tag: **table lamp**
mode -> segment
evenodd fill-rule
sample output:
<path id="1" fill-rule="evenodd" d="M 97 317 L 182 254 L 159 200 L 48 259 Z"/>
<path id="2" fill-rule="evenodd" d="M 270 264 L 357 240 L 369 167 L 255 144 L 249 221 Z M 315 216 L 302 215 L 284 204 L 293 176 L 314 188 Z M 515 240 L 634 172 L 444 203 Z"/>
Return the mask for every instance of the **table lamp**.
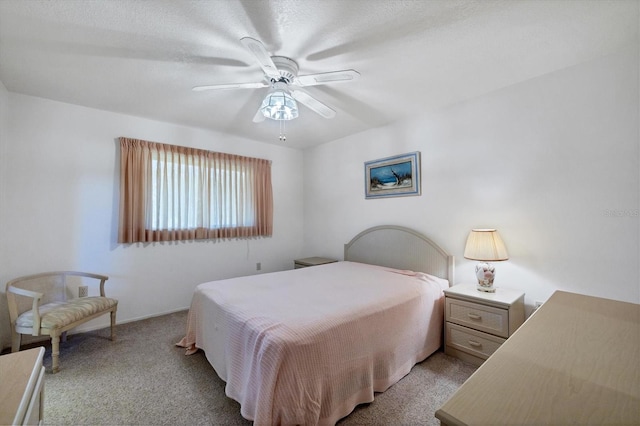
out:
<path id="1" fill-rule="evenodd" d="M 488 262 L 492 262 L 508 260 L 508 254 L 505 245 L 496 229 L 473 229 L 469 234 L 466 244 L 464 253 L 464 257 L 471 260 L 477 260 L 481 261 L 476 267 L 476 276 L 478 280 L 477 290 L 485 292 L 495 292 L 493 285 L 495 274 L 495 267 Z"/>

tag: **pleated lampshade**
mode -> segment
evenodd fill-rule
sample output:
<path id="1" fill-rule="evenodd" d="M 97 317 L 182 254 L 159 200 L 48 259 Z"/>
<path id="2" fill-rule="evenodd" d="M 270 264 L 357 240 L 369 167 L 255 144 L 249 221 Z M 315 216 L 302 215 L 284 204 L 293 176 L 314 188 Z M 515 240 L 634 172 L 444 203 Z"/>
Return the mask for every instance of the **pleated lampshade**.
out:
<path id="1" fill-rule="evenodd" d="M 504 243 L 496 229 L 473 229 L 469 234 L 466 244 L 464 253 L 464 257 L 468 259 L 490 262 L 493 261 L 501 261 L 508 260 L 509 257 Z"/>

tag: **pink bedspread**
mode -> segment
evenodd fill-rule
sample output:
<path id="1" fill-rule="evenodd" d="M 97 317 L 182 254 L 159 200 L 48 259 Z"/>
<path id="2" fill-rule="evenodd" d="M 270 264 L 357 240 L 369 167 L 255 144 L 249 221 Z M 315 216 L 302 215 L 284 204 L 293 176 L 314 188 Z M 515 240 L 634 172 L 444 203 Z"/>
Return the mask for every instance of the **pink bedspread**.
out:
<path id="1" fill-rule="evenodd" d="M 242 416 L 258 425 L 331 424 L 350 413 L 357 404 L 374 401 L 374 392 L 382 392 L 407 374 L 413 366 L 437 350 L 441 343 L 443 320 L 443 289 L 449 285 L 447 281 L 424 274 L 350 262 L 340 262 L 320 266 L 211 282 L 199 285 L 194 293 L 188 319 L 187 336 L 178 344 L 187 348 L 189 353 L 201 348 L 217 373 L 226 383 L 226 395 L 240 403 Z"/>

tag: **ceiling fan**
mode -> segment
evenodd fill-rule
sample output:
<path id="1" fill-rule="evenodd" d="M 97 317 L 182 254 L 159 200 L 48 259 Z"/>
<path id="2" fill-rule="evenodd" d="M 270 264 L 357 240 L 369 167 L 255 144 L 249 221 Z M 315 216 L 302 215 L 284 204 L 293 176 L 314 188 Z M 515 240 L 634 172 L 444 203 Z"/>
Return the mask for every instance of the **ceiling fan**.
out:
<path id="1" fill-rule="evenodd" d="M 264 45 L 258 40 L 249 37 L 245 37 L 239 40 L 245 48 L 253 54 L 264 73 L 263 81 L 256 82 L 219 84 L 193 87 L 194 91 L 230 89 L 252 89 L 270 87 L 269 91 L 253 119 L 254 122 L 260 122 L 267 118 L 275 120 L 291 120 L 298 116 L 296 100 L 310 109 L 325 118 L 333 118 L 336 114 L 334 109 L 299 88 L 337 82 L 352 81 L 361 75 L 356 71 L 351 69 L 304 75 L 298 75 L 299 65 L 292 59 L 282 56 L 270 56 Z"/>

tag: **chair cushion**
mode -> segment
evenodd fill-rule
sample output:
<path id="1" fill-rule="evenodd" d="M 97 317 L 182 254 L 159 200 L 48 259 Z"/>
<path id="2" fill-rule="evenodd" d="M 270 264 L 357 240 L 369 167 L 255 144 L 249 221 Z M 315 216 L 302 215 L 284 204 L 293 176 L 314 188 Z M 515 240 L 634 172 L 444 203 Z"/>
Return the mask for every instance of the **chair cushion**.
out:
<path id="1" fill-rule="evenodd" d="M 81 319 L 99 312 L 107 310 L 117 305 L 118 300 L 106 297 L 83 297 L 69 300 L 65 302 L 54 302 L 40 306 L 39 310 L 41 318 L 41 328 L 46 328 L 50 329 L 63 327 Z M 33 327 L 33 311 L 30 310 L 19 315 L 16 321 L 16 326 L 23 327 Z"/>

